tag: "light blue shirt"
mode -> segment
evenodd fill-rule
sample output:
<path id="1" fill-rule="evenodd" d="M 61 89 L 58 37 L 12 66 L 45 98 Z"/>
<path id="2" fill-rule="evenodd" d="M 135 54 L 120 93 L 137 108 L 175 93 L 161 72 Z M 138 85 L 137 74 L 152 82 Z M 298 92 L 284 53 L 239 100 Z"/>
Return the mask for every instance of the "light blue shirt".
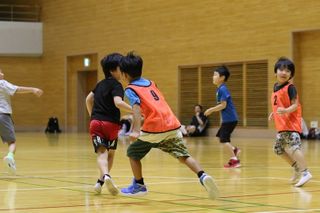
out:
<path id="1" fill-rule="evenodd" d="M 126 88 L 125 93 L 125 95 L 128 99 L 131 106 L 135 105 L 136 104 L 140 105 L 141 102 L 139 97 L 132 89 L 128 88 Z M 148 80 L 141 77 L 140 78 L 133 81 L 130 84 L 138 86 L 150 86 L 151 84 L 152 83 Z"/>

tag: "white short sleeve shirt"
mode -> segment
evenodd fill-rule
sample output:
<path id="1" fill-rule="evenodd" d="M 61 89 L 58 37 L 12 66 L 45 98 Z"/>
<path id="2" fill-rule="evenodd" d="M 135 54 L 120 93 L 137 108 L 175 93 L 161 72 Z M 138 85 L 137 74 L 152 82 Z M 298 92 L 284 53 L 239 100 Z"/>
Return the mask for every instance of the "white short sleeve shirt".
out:
<path id="1" fill-rule="evenodd" d="M 0 113 L 3 113 L 12 114 L 11 99 L 10 95 L 11 96 L 13 96 L 18 88 L 19 87 L 10 83 L 5 80 L 0 80 Z"/>

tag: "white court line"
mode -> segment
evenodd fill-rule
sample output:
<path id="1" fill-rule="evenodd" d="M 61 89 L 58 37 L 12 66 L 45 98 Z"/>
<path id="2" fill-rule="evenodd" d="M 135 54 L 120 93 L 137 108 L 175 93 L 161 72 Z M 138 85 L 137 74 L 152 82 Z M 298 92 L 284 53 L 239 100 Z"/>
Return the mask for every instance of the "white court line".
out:
<path id="1" fill-rule="evenodd" d="M 256 213 L 284 213 L 299 212 L 310 212 L 319 211 L 320 209 L 304 209 L 302 210 L 287 210 L 275 211 L 271 211 L 255 212 Z"/>
<path id="2" fill-rule="evenodd" d="M 80 186 L 69 186 L 53 187 L 42 187 L 30 188 L 26 188 L 10 189 L 4 189 L 0 190 L 0 192 L 18 191 L 34 191 L 51 190 L 63 189 L 78 188 L 83 188 L 83 185 L 78 185 Z"/>
<path id="3" fill-rule="evenodd" d="M 28 179 L 35 178 L 33 179 L 40 178 L 38 179 L 45 178 L 49 179 L 60 178 L 94 178 L 98 177 L 96 175 L 76 176 L 51 176 L 53 175 L 47 176 L 40 176 L 42 175 L 36 176 L 21 175 L 17 176 L 0 176 L 1 178 L 14 179 L 23 179 L 30 178 Z M 145 179 L 167 179 L 184 180 L 188 180 L 196 182 L 198 182 L 198 179 L 193 177 L 181 177 L 163 176 L 145 176 Z M 290 180 L 288 178 L 274 177 L 265 177 L 261 176 L 263 177 L 240 177 L 236 179 L 239 180 L 249 180 L 262 179 L 281 180 L 286 181 Z M 220 182 L 233 179 L 234 178 L 225 178 L 217 179 L 213 177 L 216 182 Z M 131 178 L 134 176 L 118 176 L 114 175 L 113 178 Z M 310 180 L 315 183 L 320 183 L 320 180 L 312 180 L 314 179 Z"/>

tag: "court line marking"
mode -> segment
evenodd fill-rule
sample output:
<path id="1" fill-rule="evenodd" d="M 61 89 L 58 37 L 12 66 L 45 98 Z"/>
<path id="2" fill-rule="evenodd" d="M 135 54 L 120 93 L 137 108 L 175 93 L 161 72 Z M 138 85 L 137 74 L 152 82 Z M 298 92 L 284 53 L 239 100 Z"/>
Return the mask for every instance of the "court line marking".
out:
<path id="1" fill-rule="evenodd" d="M 257 213 L 284 213 L 299 212 L 309 212 L 320 211 L 320 209 L 302 209 L 300 210 L 290 210 L 274 211 L 264 211 L 254 212 Z"/>
<path id="2" fill-rule="evenodd" d="M 131 197 L 125 197 L 128 198 L 147 201 L 149 201 L 160 202 L 170 204 L 184 206 L 188 206 L 203 209 L 213 209 L 211 208 L 207 207 L 207 205 L 203 206 L 204 205 L 197 205 L 186 203 L 173 203 L 180 201 L 176 199 L 168 201 L 160 200 L 155 200 L 143 198 Z M 238 203 L 256 206 L 268 206 L 282 208 L 288 209 L 297 210 L 296 208 L 281 206 L 271 205 L 267 204 L 255 203 L 231 200 L 225 199 L 226 197 L 221 199 L 222 198 L 216 199 L 218 200 L 228 202 Z M 195 199 L 203 199 L 203 197 L 193 196 L 181 194 L 164 193 L 162 192 L 151 191 L 149 192 L 154 192 L 160 194 L 174 195 L 177 196 L 187 197 Z M 84 192 L 93 194 L 95 193 L 91 191 L 72 189 L 70 187 L 66 188 L 62 188 L 62 190 L 67 190 L 71 191 Z M 42 186 L 48 187 L 50 186 L 48 186 L 37 184 L 22 182 L 20 180 L 20 184 L 21 183 L 29 185 L 44 187 Z M 236 212 L 240 212 L 242 211 L 230 210 L 226 210 L 226 208 L 224 211 Z M 218 208 L 214 208 L 214 209 L 218 210 L 222 210 L 224 209 Z M 2 180 L 5 181 L 10 182 L 7 180 Z M 271 195 L 276 195 L 274 194 L 268 194 Z M 77 205 L 80 206 L 85 206 L 83 205 Z M 59 208 L 57 207 L 51 207 L 54 208 Z M 181 180 L 180 182 L 177 183 L 181 183 Z M 38 207 L 35 208 L 38 209 Z M 1 208 L 0 211 L 2 211 Z M 246 196 L 241 196 L 244 197 Z M 46 208 L 48 207 L 43 207 Z"/>

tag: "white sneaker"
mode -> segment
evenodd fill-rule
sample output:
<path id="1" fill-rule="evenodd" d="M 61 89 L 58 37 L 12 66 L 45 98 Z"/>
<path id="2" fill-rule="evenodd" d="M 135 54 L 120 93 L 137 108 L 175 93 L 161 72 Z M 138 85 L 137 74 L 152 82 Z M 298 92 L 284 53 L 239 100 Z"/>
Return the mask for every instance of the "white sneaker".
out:
<path id="1" fill-rule="evenodd" d="M 101 180 L 98 180 L 94 187 L 94 191 L 98 194 L 101 194 L 103 182 L 101 181 L 102 182 L 98 182 Z"/>
<path id="2" fill-rule="evenodd" d="M 302 186 L 309 181 L 312 177 L 311 173 L 308 171 L 304 171 L 306 172 L 302 172 L 300 180 L 299 179 L 298 183 L 295 184 L 295 187 L 300 187 Z"/>
<path id="3" fill-rule="evenodd" d="M 200 181 L 203 186 L 204 186 L 207 191 L 209 195 L 209 198 L 212 199 L 217 199 L 219 196 L 219 191 L 212 177 L 204 173 L 200 178 Z"/>
<path id="4" fill-rule="evenodd" d="M 15 174 L 16 172 L 16 167 L 14 158 L 10 156 L 5 156 L 4 158 L 4 162 L 8 168 L 8 169 L 11 174 Z"/>
<path id="5" fill-rule="evenodd" d="M 113 182 L 111 178 L 109 176 L 105 175 L 104 179 L 106 186 L 111 194 L 114 196 L 118 194 L 119 193 L 119 189 L 117 187 Z"/>

